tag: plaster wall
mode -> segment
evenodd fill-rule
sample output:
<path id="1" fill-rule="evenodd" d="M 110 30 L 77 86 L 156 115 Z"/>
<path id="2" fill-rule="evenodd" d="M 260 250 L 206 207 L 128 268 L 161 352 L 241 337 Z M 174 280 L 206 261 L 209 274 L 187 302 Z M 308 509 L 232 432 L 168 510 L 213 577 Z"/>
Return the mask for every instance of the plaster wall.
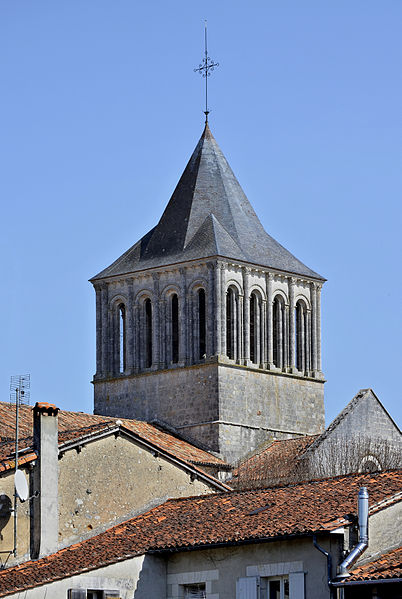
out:
<path id="1" fill-rule="evenodd" d="M 10 512 L 14 505 L 14 470 L 3 474 L 0 481 L 0 551 L 5 553 L 0 554 L 1 563 L 7 563 L 7 567 L 13 564 L 29 558 L 30 542 L 30 502 L 27 501 L 23 503 L 17 500 L 17 555 L 15 559 L 12 553 L 14 546 L 14 513 Z M 29 471 L 25 469 L 21 469 L 24 474 L 29 487 Z"/>
<path id="2" fill-rule="evenodd" d="M 162 456 L 155 456 L 149 450 L 122 436 L 112 435 L 84 445 L 78 453 L 74 448 L 65 453 L 59 462 L 59 507 L 60 511 L 59 526 L 59 545 L 64 546 L 79 539 L 94 535 L 111 526 L 163 502 L 170 497 L 179 497 L 193 495 L 200 495 L 216 491 L 216 488 L 200 480 L 192 480 L 189 473 Z"/>
<path id="3" fill-rule="evenodd" d="M 370 516 L 369 521 L 369 546 L 363 554 L 361 558 L 357 563 L 359 564 L 368 561 L 389 550 L 402 546 L 402 501 L 399 502 Z"/>
<path id="4" fill-rule="evenodd" d="M 120 599 L 165 599 L 166 593 L 166 568 L 164 559 L 151 556 L 139 556 L 119 563 L 48 584 L 32 589 L 26 590 L 7 596 L 12 599 L 67 599 L 68 589 L 101 590 L 109 590 L 120 591 Z"/>
<path id="5" fill-rule="evenodd" d="M 252 576 L 270 576 L 297 573 L 304 577 L 305 598 L 325 599 L 330 597 L 327 582 L 326 560 L 323 555 L 314 548 L 311 539 L 300 539 L 280 542 L 273 542 L 198 551 L 184 552 L 172 555 L 167 562 L 167 599 L 181 599 L 183 595 L 183 585 L 199 582 L 206 582 L 207 599 L 233 599 L 236 595 L 236 581 L 240 578 Z M 328 539 L 319 543 L 325 548 L 331 551 L 334 557 L 340 555 L 340 546 L 335 538 L 331 541 Z"/>

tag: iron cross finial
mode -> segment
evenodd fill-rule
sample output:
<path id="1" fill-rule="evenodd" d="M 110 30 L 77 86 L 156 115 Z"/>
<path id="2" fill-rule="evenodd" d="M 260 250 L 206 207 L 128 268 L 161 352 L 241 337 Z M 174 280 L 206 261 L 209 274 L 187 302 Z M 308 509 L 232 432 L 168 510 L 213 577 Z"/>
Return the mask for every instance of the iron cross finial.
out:
<path id="1" fill-rule="evenodd" d="M 202 63 L 200 63 L 198 68 L 194 69 L 194 72 L 200 73 L 205 80 L 205 109 L 204 113 L 206 116 L 206 124 L 208 121 L 208 116 L 209 112 L 208 107 L 208 78 L 211 74 L 214 69 L 219 66 L 219 63 L 215 62 L 208 56 L 207 43 L 207 21 L 205 21 L 205 27 L 204 31 L 205 35 L 205 55 Z"/>

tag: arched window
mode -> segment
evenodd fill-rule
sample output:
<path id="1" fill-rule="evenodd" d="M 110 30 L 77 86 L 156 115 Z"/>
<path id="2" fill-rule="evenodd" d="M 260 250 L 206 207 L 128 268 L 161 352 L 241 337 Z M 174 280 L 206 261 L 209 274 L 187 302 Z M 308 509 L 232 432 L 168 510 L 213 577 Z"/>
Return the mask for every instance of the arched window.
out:
<path id="1" fill-rule="evenodd" d="M 231 359 L 237 359 L 238 337 L 238 294 L 236 289 L 232 287 L 229 287 L 226 296 L 226 354 Z"/>
<path id="2" fill-rule="evenodd" d="M 252 363 L 260 364 L 261 360 L 261 355 L 262 339 L 261 328 L 262 308 L 260 295 L 252 291 L 250 298 L 250 359 Z"/>
<path id="3" fill-rule="evenodd" d="M 296 337 L 295 341 L 296 357 L 296 366 L 298 370 L 303 372 L 308 369 L 309 343 L 307 309 L 306 305 L 303 301 L 299 300 L 296 305 L 296 312 L 295 316 L 296 322 Z"/>
<path id="4" fill-rule="evenodd" d="M 124 373 L 126 369 L 126 313 L 124 304 L 120 304 L 118 307 L 118 323 L 119 333 L 118 337 L 119 371 L 120 373 Z"/>
<path id="5" fill-rule="evenodd" d="M 148 297 L 144 303 L 145 328 L 144 335 L 145 346 L 144 350 L 145 358 L 145 367 L 147 368 L 151 367 L 152 363 L 152 305 L 151 301 Z"/>
<path id="6" fill-rule="evenodd" d="M 279 295 L 274 297 L 273 308 L 273 357 L 274 365 L 279 368 L 283 368 L 285 364 L 285 346 L 284 342 L 285 326 L 285 307 L 283 298 Z"/>
<path id="7" fill-rule="evenodd" d="M 201 359 L 205 356 L 206 352 L 206 300 L 205 291 L 202 287 L 198 292 L 198 354 L 198 358 Z"/>
<path id="8" fill-rule="evenodd" d="M 171 320 L 172 324 L 171 337 L 171 348 L 172 362 L 177 364 L 179 357 L 179 318 L 178 301 L 178 297 L 176 293 L 171 296 Z"/>

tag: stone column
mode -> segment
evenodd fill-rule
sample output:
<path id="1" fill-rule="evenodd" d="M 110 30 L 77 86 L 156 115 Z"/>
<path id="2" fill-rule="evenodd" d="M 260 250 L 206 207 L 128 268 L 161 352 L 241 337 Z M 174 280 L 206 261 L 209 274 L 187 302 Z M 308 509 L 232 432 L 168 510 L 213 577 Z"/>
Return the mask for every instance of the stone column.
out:
<path id="1" fill-rule="evenodd" d="M 221 285 L 222 272 L 221 269 L 221 263 L 217 262 L 215 266 L 215 304 L 216 326 L 216 333 L 215 352 L 217 356 L 221 355 L 222 351 L 222 346 L 221 342 L 222 334 L 222 308 Z"/>
<path id="2" fill-rule="evenodd" d="M 161 368 L 167 368 L 166 342 L 167 331 L 166 314 L 166 301 L 163 297 L 159 301 L 159 307 L 160 329 L 160 344 L 159 357 Z"/>
<path id="3" fill-rule="evenodd" d="M 102 348 L 101 353 L 101 358 L 102 362 L 101 369 L 102 376 L 104 377 L 108 375 L 110 371 L 109 358 L 109 350 L 108 343 L 109 339 L 108 328 L 108 287 L 106 283 L 101 285 L 101 320 L 102 324 L 101 333 L 101 344 Z"/>
<path id="4" fill-rule="evenodd" d="M 306 315 L 307 320 L 306 333 L 306 370 L 310 375 L 311 367 L 311 312 L 308 308 Z"/>
<path id="5" fill-rule="evenodd" d="M 284 363 L 283 365 L 286 369 L 289 365 L 289 305 L 285 303 L 284 310 L 284 329 L 283 334 L 284 352 L 283 350 L 284 356 Z"/>
<path id="6" fill-rule="evenodd" d="M 133 356 L 134 342 L 133 344 L 134 336 L 133 306 L 133 279 L 127 279 L 126 283 L 128 291 L 128 304 L 126 307 L 125 315 L 126 321 L 126 338 L 125 342 L 126 354 L 126 373 L 134 373 L 134 360 Z"/>
<path id="7" fill-rule="evenodd" d="M 187 344 L 187 328 L 190 324 L 187 319 L 187 293 L 186 268 L 180 268 L 181 292 L 179 299 L 179 363 L 184 365 L 189 355 Z"/>
<path id="8" fill-rule="evenodd" d="M 243 309 L 243 325 L 244 360 L 244 364 L 247 365 L 250 363 L 250 289 L 249 291 L 250 283 L 250 268 L 244 266 L 242 270 L 243 276 L 244 302 Z"/>
<path id="9" fill-rule="evenodd" d="M 317 292 L 316 297 L 317 301 L 316 322 L 317 346 L 317 369 L 320 373 L 322 371 L 321 356 L 321 290 L 322 286 L 317 284 Z"/>
<path id="10" fill-rule="evenodd" d="M 221 313 L 221 351 L 222 355 L 226 356 L 226 279 L 226 263 L 221 263 L 220 267 L 221 269 L 221 303 L 220 307 Z"/>
<path id="11" fill-rule="evenodd" d="M 186 343 L 188 350 L 186 363 L 191 364 L 199 360 L 199 320 L 198 297 L 198 293 L 194 291 L 191 293 L 186 293 L 186 305 L 187 307 L 186 312 L 187 316 L 186 323 L 187 321 Z"/>
<path id="12" fill-rule="evenodd" d="M 139 307 L 137 302 L 133 303 L 132 308 L 133 330 L 133 368 L 134 372 L 138 372 L 140 368 L 140 324 Z"/>
<path id="13" fill-rule="evenodd" d="M 152 304 L 153 314 L 153 328 L 152 351 L 152 366 L 157 369 L 159 366 L 160 359 L 159 355 L 160 341 L 160 324 L 159 301 L 159 274 L 155 272 L 152 276 L 153 282 L 153 295 L 154 295 Z"/>
<path id="14" fill-rule="evenodd" d="M 311 290 L 311 304 L 312 308 L 311 321 L 312 324 L 311 329 L 312 341 L 311 345 L 312 357 L 312 369 L 314 374 L 317 370 L 317 284 L 312 282 L 310 286 Z"/>
<path id="15" fill-rule="evenodd" d="M 208 271 L 208 286 L 205 291 L 206 293 L 206 356 L 213 356 L 216 352 L 216 347 L 215 342 L 217 326 L 215 321 L 216 317 L 214 308 L 215 304 L 214 297 L 215 297 L 214 284 L 215 269 L 213 263 L 209 262 L 207 265 Z"/>
<path id="16" fill-rule="evenodd" d="M 261 300 L 261 342 L 260 340 L 261 346 L 261 358 L 260 356 L 261 367 L 264 368 L 266 367 L 266 319 L 267 321 L 266 312 L 266 300 Z"/>
<path id="17" fill-rule="evenodd" d="M 267 294 L 267 367 L 270 368 L 274 367 L 273 362 L 273 304 L 272 300 L 273 274 L 268 272 L 266 276 Z"/>
<path id="18" fill-rule="evenodd" d="M 293 372 L 295 371 L 295 285 L 296 279 L 290 276 L 288 280 L 289 288 L 289 361 L 290 371 Z"/>
<path id="19" fill-rule="evenodd" d="M 99 377 L 102 372 L 102 295 L 101 286 L 97 285 L 95 286 L 96 300 L 96 372 L 95 377 Z"/>
<path id="20" fill-rule="evenodd" d="M 244 346 L 243 342 L 244 338 L 243 332 L 244 328 L 243 318 L 244 310 L 244 296 L 241 294 L 239 294 L 238 301 L 238 319 L 237 317 L 238 324 L 238 328 L 236 332 L 237 338 L 238 354 L 237 359 L 239 363 L 244 363 Z"/>

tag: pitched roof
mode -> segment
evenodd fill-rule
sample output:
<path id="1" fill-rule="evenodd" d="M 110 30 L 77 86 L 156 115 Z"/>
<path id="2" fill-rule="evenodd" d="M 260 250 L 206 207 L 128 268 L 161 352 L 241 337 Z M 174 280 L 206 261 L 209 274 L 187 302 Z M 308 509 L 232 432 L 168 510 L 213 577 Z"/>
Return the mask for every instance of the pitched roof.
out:
<path id="1" fill-rule="evenodd" d="M 149 552 L 166 552 L 263 541 L 290 536 L 301 536 L 334 530 L 339 527 L 339 519 L 346 514 L 356 514 L 357 493 L 361 486 L 367 486 L 371 504 L 376 503 L 400 491 L 402 487 L 402 470 L 369 474 L 353 475 L 262 490 L 241 491 L 170 500 L 146 513 L 118 525 L 101 534 L 36 561 L 28 562 L 0 572 L 0 596 L 37 586 L 134 557 Z"/>
<path id="2" fill-rule="evenodd" d="M 306 436 L 296 438 L 272 441 L 240 463 L 235 471 L 231 484 L 236 488 L 253 488 L 282 483 L 289 482 L 296 471 L 298 463 L 298 459 L 313 442 L 317 439 L 318 435 Z"/>
<path id="3" fill-rule="evenodd" d="M 263 266 L 319 279 L 323 278 L 303 264 L 281 245 L 265 232 L 263 227 L 213 136 L 207 124 L 197 145 L 157 226 L 147 234 L 110 266 L 97 275 L 92 280 L 108 277 L 190 260 L 218 256 L 244 261 Z"/>
<path id="4" fill-rule="evenodd" d="M 307 452 L 314 451 L 339 425 L 355 408 L 360 402 L 373 398 L 377 402 L 380 407 L 386 414 L 395 427 L 397 431 L 401 432 L 398 427 L 384 407 L 372 389 L 368 388 L 366 389 L 361 389 L 331 423 L 324 431 L 321 435 L 317 436 L 314 442 L 307 448 Z"/>
<path id="5" fill-rule="evenodd" d="M 117 421 L 121 422 L 120 428 L 129 432 L 139 439 L 148 443 L 154 447 L 178 459 L 197 466 L 214 466 L 218 467 L 227 465 L 222 460 L 182 439 L 169 432 L 164 431 L 146 422 L 95 415 L 60 410 L 58 414 L 59 442 L 60 447 L 78 439 L 84 439 L 109 428 L 117 426 Z M 14 467 L 15 405 L 8 403 L 0 402 L 0 472 Z M 23 454 L 19 459 L 21 464 L 38 457 L 32 449 L 33 441 L 33 408 L 29 406 L 21 406 L 19 413 L 19 428 L 20 432 L 19 447 Z"/>
<path id="6" fill-rule="evenodd" d="M 350 577 L 345 580 L 345 585 L 351 582 L 362 581 L 376 581 L 378 582 L 382 580 L 402 579 L 402 547 L 399 547 L 389 552 L 388 552 L 365 564 L 354 568 Z"/>

